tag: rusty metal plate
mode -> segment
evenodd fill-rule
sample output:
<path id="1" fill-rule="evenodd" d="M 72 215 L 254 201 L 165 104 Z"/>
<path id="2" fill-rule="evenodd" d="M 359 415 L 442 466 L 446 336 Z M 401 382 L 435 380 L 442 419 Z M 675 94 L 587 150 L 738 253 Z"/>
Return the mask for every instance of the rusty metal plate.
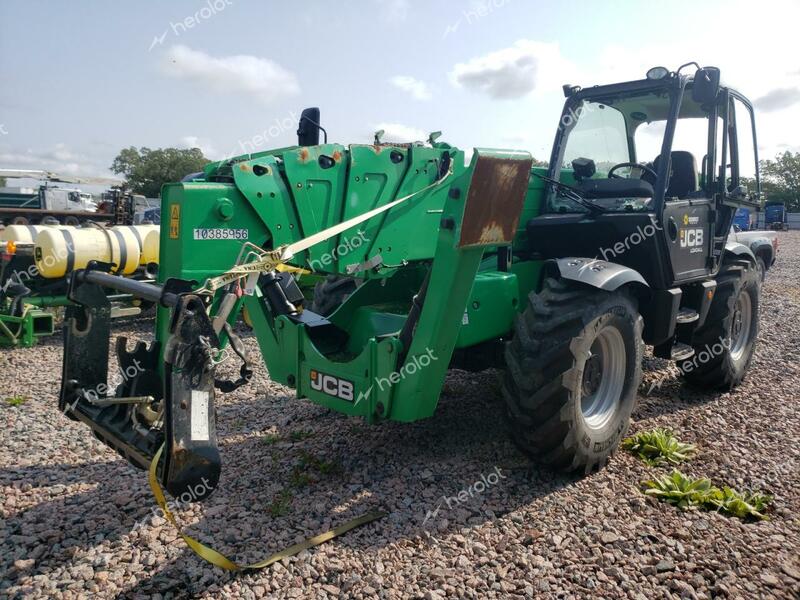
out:
<path id="1" fill-rule="evenodd" d="M 515 237 L 524 200 L 526 196 L 532 163 L 532 158 L 526 153 L 513 158 L 505 156 L 479 155 L 474 170 L 465 207 L 459 247 L 482 246 L 511 243 Z"/>

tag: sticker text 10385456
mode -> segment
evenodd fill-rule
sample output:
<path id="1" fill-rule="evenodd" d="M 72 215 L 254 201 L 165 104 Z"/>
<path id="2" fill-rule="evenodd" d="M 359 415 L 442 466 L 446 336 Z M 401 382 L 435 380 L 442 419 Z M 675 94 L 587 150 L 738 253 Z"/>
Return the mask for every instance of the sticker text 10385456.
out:
<path id="1" fill-rule="evenodd" d="M 193 231 L 193 240 L 248 240 L 248 229 L 215 228 L 195 228 Z"/>

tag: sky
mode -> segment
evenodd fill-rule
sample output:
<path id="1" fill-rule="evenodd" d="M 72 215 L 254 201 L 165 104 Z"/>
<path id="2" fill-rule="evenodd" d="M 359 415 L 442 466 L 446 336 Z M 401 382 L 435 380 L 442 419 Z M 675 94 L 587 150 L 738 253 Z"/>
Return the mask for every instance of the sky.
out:
<path id="1" fill-rule="evenodd" d="M 800 151 L 800 1 L 603 1 L 550 3 L 516 0 L 386 0 L 277 2 L 267 0 L 73 1 L 0 0 L 0 168 L 44 169 L 64 174 L 109 177 L 112 160 L 122 147 L 200 147 L 210 159 L 296 144 L 296 122 L 303 107 L 318 105 L 331 142 L 370 143 L 376 130 L 383 129 L 386 141 L 423 140 L 431 131 L 442 130 L 442 140 L 462 148 L 485 147 L 527 149 L 537 158 L 548 159 L 563 103 L 562 83 L 587 86 L 642 78 L 649 67 L 660 65 L 673 69 L 688 61 L 720 67 L 723 81 L 755 101 L 760 156 L 769 158 L 784 150 Z"/>

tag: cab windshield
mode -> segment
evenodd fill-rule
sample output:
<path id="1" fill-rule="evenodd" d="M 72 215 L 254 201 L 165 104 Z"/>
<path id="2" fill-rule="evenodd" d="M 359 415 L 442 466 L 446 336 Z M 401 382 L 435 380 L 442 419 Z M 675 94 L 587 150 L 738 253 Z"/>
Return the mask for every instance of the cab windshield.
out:
<path id="1" fill-rule="evenodd" d="M 576 124 L 569 132 L 561 164 L 562 169 L 571 170 L 573 159 L 588 158 L 594 161 L 597 171 L 595 177 L 606 177 L 610 169 L 618 164 L 630 162 L 633 158 L 628 142 L 628 130 L 624 116 L 619 110 L 601 102 L 591 101 L 583 101 L 574 112 Z"/>
<path id="2" fill-rule="evenodd" d="M 572 103 L 565 112 L 560 122 L 559 157 L 549 175 L 574 189 L 549 185 L 547 197 L 548 212 L 586 212 L 588 208 L 571 196 L 576 193 L 602 211 L 646 211 L 652 209 L 661 151 L 671 104 L 670 94 L 664 89 L 633 92 L 594 98 L 588 97 Z M 708 114 L 685 93 L 675 132 L 672 148 L 681 149 L 686 167 L 681 173 L 687 188 L 696 191 L 698 181 L 697 162 L 705 156 L 708 139 Z M 677 161 L 673 153 L 673 167 Z"/>

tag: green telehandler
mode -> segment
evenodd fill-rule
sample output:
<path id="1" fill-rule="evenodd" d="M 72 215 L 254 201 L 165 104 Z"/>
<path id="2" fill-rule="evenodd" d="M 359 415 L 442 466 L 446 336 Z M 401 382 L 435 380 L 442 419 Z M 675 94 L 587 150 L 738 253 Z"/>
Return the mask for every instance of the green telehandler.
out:
<path id="1" fill-rule="evenodd" d="M 566 100 L 547 167 L 532 167 L 532 156 L 525 151 L 476 149 L 467 163 L 464 152 L 432 137 L 425 143 L 328 144 L 317 108 L 302 112 L 297 145 L 208 164 L 203 173 L 163 187 L 159 283 L 147 284 L 112 275 L 108 264 L 94 263 L 73 274 L 70 282 L 60 408 L 135 465 L 146 468 L 157 455 L 159 482 L 175 497 L 193 489 L 198 500 L 215 488 L 221 467 L 215 431 L 215 396 L 248 384 L 252 361 L 233 325 L 245 314 L 273 380 L 296 390 L 296 396 L 372 423 L 388 420 L 410 422 L 433 416 L 447 369 L 503 368 L 503 396 L 512 437 L 524 452 L 559 470 L 589 472 L 604 465 L 626 432 L 640 384 L 643 344 L 653 345 L 655 355 L 677 361 L 687 382 L 708 389 L 730 389 L 742 380 L 752 359 L 758 328 L 759 280 L 751 250 L 726 240 L 736 209 L 761 203 L 757 169 L 752 191 L 745 186 L 745 175 L 758 167 L 744 162 L 756 152 L 752 107 L 744 96 L 720 84 L 719 69 L 691 64 L 674 71 L 655 67 L 642 80 L 586 88 L 564 86 Z M 103 287 L 159 304 L 154 341 L 149 345 L 117 339 L 116 350 L 124 380 L 116 389 L 107 389 L 110 334 L 108 297 Z M 224 355 L 242 362 L 237 380 L 220 380 L 216 366 Z M 681 131 L 699 132 L 700 145 L 687 151 Z"/>

